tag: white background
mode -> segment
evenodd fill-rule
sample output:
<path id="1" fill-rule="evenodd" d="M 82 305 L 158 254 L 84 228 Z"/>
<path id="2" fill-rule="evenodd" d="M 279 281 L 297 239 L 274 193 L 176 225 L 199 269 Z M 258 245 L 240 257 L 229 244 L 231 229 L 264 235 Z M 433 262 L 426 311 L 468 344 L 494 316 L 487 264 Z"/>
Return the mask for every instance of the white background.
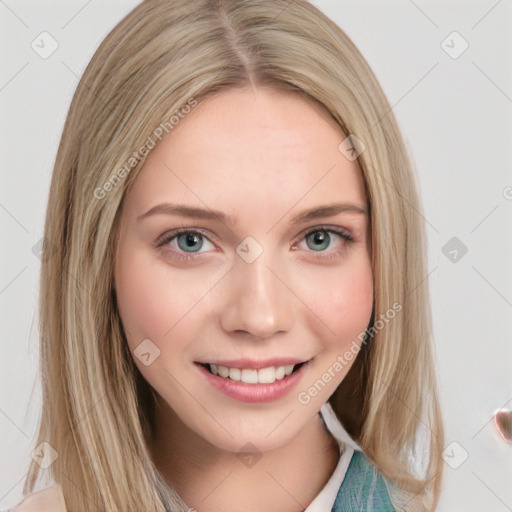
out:
<path id="1" fill-rule="evenodd" d="M 512 0 L 451 1 L 403 0 L 372 1 L 316 0 L 316 4 L 348 33 L 369 61 L 390 100 L 416 164 L 425 211 L 429 249 L 429 274 L 425 278 L 431 290 L 440 391 L 447 432 L 446 478 L 439 511 L 512 512 L 512 446 L 499 437 L 493 422 L 493 412 L 504 407 L 512 410 L 512 267 Z M 42 237 L 46 203 L 53 163 L 69 103 L 83 70 L 102 39 L 137 2 L 89 0 L 45 1 L 0 0 L 0 29 L 2 64 L 0 71 L 1 144 L 0 213 L 1 256 L 0 267 L 0 508 L 8 508 L 20 499 L 39 415 L 40 395 L 36 379 L 38 356 L 37 299 L 40 262 L 31 249 Z M 40 57 L 30 45 L 45 30 L 58 42 L 58 48 L 47 60 Z M 454 30 L 470 45 L 458 58 L 451 58 L 441 45 Z M 454 236 L 468 248 L 464 257 L 458 248 L 457 261 L 450 261 L 452 247 L 442 248 Z M 463 40 L 452 34 L 443 45 L 453 53 L 461 49 Z"/>

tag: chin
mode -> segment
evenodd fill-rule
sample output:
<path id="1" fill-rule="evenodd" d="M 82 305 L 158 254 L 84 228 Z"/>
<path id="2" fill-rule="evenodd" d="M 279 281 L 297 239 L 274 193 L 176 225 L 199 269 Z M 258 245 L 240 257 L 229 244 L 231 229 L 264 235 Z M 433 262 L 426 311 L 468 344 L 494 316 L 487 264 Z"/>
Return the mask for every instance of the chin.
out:
<path id="1" fill-rule="evenodd" d="M 206 429 L 204 423 L 195 430 L 196 434 L 212 445 L 220 449 L 235 453 L 242 452 L 264 452 L 278 449 L 290 443 L 297 435 L 311 420 L 315 413 L 307 416 L 298 417 L 296 409 L 288 407 L 274 411 L 256 411 L 252 414 L 245 415 L 243 411 L 238 411 L 232 416 L 223 415 L 224 420 L 221 428 L 218 424 L 210 422 Z"/>

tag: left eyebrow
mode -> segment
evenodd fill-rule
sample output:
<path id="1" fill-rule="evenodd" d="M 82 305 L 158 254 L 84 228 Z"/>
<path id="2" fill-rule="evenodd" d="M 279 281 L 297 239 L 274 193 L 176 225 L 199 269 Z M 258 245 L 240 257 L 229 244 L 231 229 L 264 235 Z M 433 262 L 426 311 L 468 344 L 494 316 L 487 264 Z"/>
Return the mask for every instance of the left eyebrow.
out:
<path id="1" fill-rule="evenodd" d="M 333 203 L 331 204 L 322 206 L 307 210 L 296 215 L 291 220 L 291 224 L 297 224 L 311 220 L 337 215 L 337 214 L 346 212 L 368 215 L 368 210 L 366 206 L 361 206 L 352 204 L 340 203 Z"/>

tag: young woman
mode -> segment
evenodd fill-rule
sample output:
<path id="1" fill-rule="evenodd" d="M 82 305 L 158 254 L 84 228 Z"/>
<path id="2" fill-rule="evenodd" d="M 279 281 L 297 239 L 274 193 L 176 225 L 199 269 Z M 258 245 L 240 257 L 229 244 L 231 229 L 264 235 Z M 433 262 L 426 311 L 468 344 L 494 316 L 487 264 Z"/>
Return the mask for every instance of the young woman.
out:
<path id="1" fill-rule="evenodd" d="M 421 214 L 413 170 L 389 104 L 362 55 L 339 28 L 305 0 L 146 0 L 130 13 L 102 43 L 83 76 L 70 109 L 55 164 L 44 236 L 57 249 L 42 267 L 40 315 L 43 405 L 39 436 L 24 490 L 28 497 L 13 510 L 98 511 L 294 512 L 435 510 L 441 488 L 443 432 L 436 392 Z"/>

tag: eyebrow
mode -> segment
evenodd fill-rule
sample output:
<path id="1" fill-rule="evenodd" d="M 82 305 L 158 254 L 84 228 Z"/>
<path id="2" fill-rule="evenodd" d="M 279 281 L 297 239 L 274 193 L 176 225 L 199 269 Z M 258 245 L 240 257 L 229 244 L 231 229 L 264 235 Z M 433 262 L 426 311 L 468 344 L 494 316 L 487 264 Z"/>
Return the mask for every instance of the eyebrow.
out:
<path id="1" fill-rule="evenodd" d="M 219 220 L 224 223 L 229 224 L 236 225 L 238 220 L 237 218 L 219 211 L 211 209 L 207 209 L 172 203 L 162 203 L 153 207 L 145 213 L 136 218 L 139 222 L 153 215 L 158 214 L 176 215 L 191 218 L 213 220 Z M 354 213 L 367 215 L 368 211 L 367 207 L 353 204 L 339 203 L 331 203 L 306 210 L 292 217 L 291 224 L 297 224 L 311 220 L 332 216 L 341 213 Z"/>

